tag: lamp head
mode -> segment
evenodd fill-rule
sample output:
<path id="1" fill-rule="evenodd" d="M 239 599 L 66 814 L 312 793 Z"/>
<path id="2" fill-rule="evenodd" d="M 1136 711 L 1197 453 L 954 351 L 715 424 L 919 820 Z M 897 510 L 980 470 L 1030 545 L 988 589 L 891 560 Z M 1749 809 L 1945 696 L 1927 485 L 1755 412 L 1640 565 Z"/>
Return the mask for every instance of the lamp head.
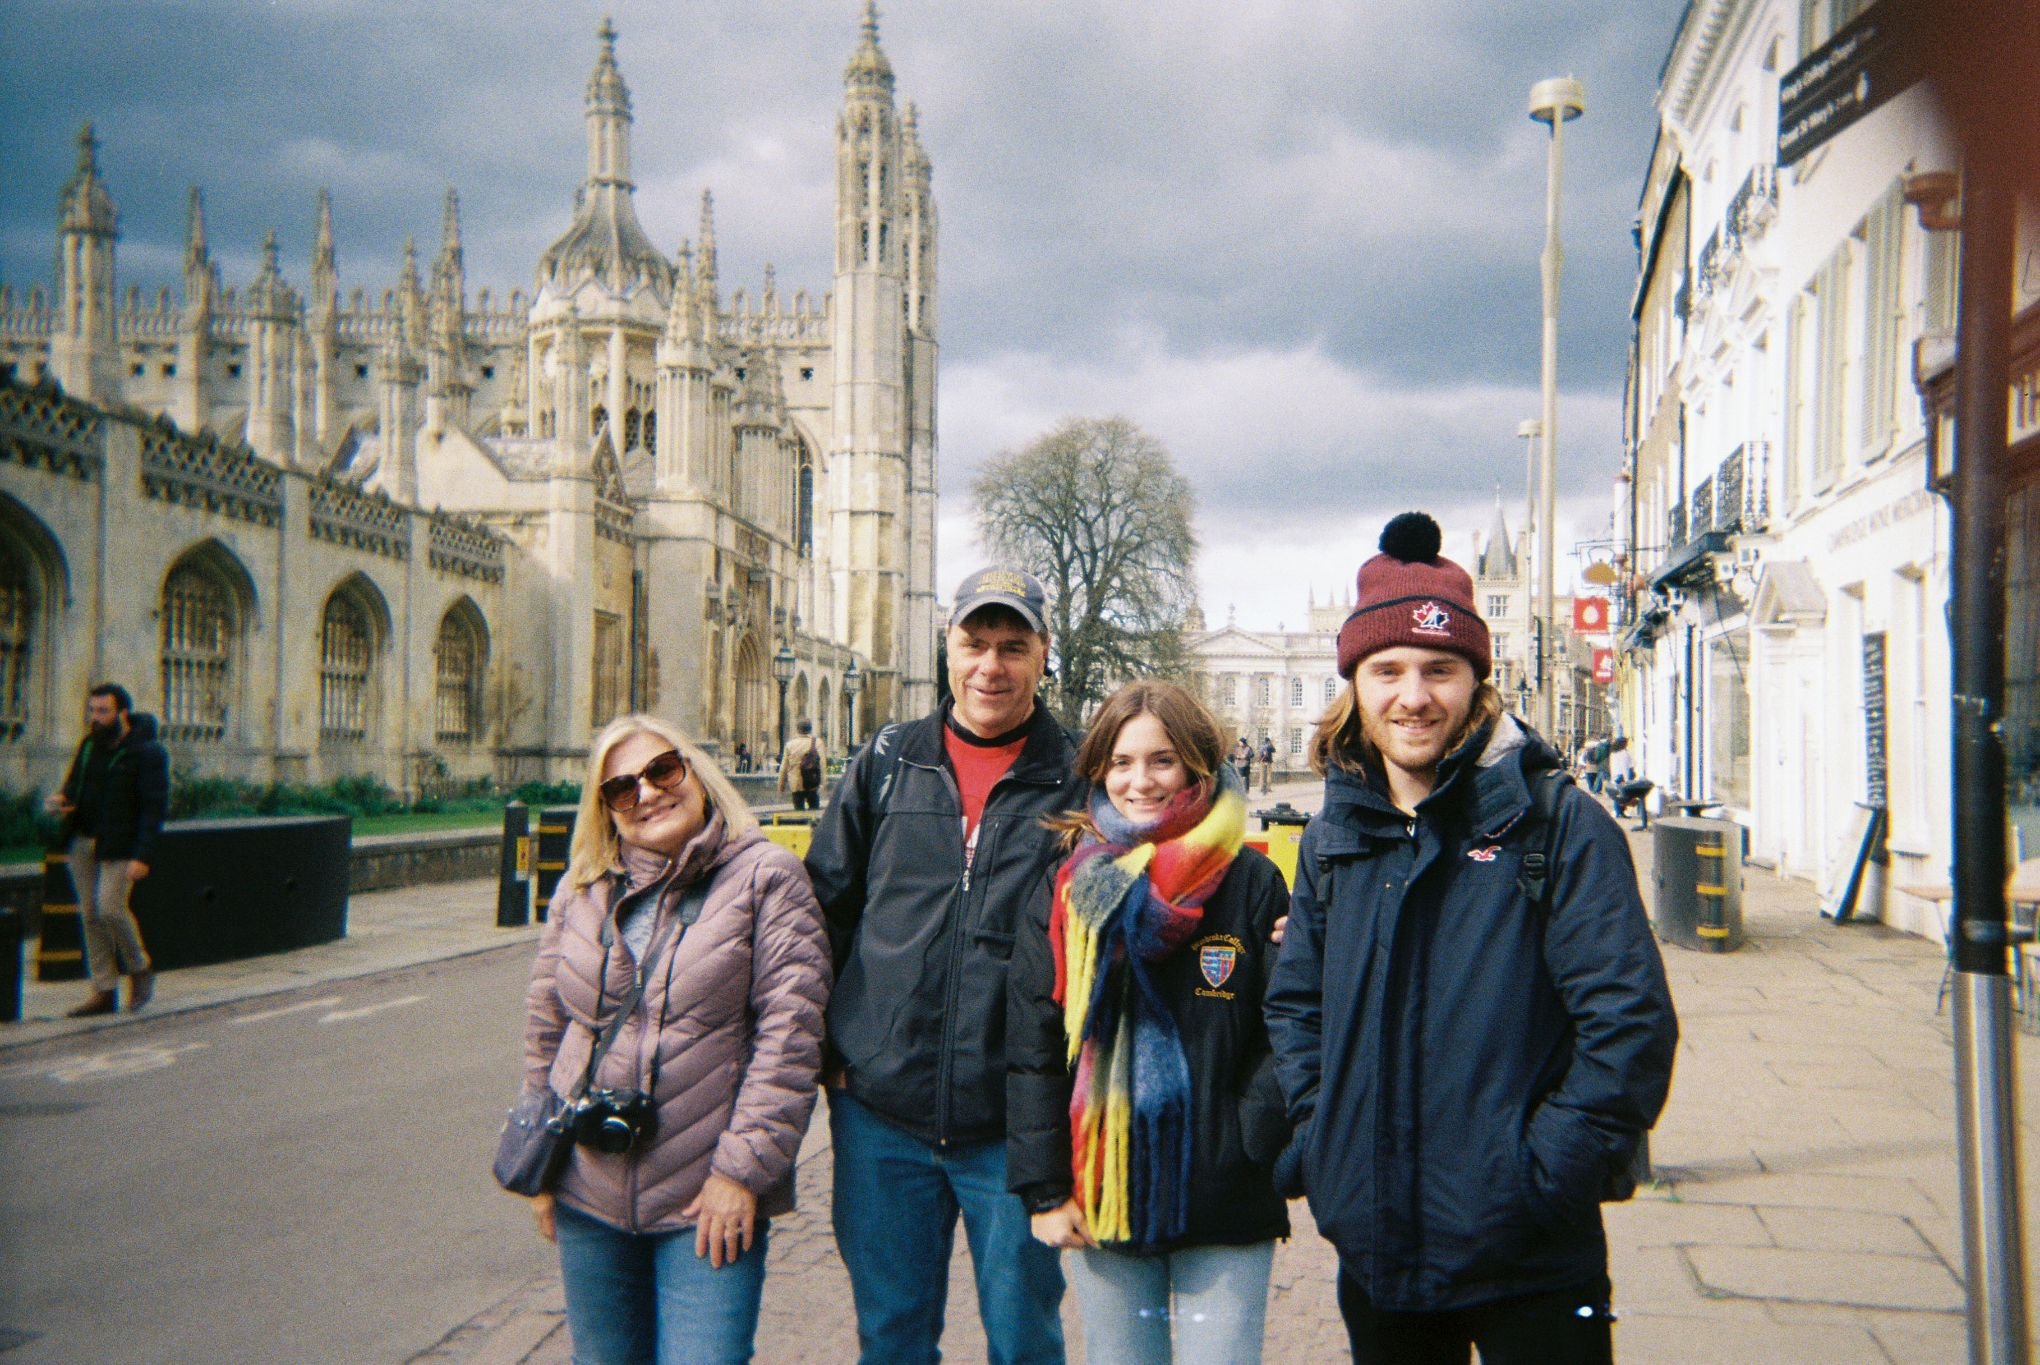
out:
<path id="1" fill-rule="evenodd" d="M 1529 97 L 1529 116 L 1534 120 L 1549 125 L 1559 120 L 1569 121 L 1578 117 L 1585 111 L 1584 85 L 1576 78 L 1568 76 L 1542 80 L 1532 87 Z"/>

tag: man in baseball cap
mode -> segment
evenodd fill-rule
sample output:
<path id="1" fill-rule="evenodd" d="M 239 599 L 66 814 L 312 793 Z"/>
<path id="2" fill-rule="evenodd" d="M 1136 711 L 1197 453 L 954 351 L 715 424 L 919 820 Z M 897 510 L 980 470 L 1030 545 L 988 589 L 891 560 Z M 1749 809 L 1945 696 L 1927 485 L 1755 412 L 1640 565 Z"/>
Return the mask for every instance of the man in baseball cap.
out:
<path id="1" fill-rule="evenodd" d="M 994 1360 L 1056 1363 L 1065 1359 L 1058 1312 L 1065 1285 L 1055 1251 L 1031 1237 L 1028 1210 L 1007 1188 L 1004 1023 L 1007 958 L 1015 933 L 1044 931 L 1045 895 L 1060 847 L 1043 818 L 1082 806 L 1086 785 L 1074 775 L 1074 747 L 1037 694 L 1047 665 L 1046 593 L 1032 574 L 995 566 L 970 574 L 958 587 L 945 641 L 951 696 L 924 718 L 885 727 L 852 761 L 816 831 L 806 863 L 828 923 L 838 978 L 827 1012 L 829 1106 L 834 1155 L 833 1219 L 840 1252 L 851 1278 L 864 1361 L 937 1360 L 956 1216 L 961 1212 L 972 1248 L 981 1318 Z"/>

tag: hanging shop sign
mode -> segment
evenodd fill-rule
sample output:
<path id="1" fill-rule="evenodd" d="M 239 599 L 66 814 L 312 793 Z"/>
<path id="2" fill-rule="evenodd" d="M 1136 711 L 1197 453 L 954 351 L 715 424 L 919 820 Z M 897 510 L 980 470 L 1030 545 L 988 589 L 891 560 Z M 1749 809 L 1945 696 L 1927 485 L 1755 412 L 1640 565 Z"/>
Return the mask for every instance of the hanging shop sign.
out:
<path id="1" fill-rule="evenodd" d="M 1880 0 L 1791 69 L 1780 81 L 1778 165 L 1790 166 L 1926 76 L 1926 47 L 1920 6 L 1913 0 Z"/>
<path id="2" fill-rule="evenodd" d="M 1602 597 L 1574 597 L 1572 605 L 1572 628 L 1574 633 L 1580 635 L 1599 635 L 1608 633 L 1610 626 L 1610 608 L 1609 599 Z"/>

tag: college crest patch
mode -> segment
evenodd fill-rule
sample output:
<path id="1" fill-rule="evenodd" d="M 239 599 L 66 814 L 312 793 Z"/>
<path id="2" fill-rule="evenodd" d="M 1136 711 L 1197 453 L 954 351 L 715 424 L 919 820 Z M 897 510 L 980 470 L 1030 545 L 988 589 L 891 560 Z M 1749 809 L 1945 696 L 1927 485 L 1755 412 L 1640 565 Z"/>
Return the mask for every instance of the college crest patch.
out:
<path id="1" fill-rule="evenodd" d="M 1427 601 L 1412 612 L 1416 630 L 1423 633 L 1442 635 L 1449 634 L 1450 613 L 1443 607 L 1434 601 Z"/>
<path id="2" fill-rule="evenodd" d="M 1199 965 L 1201 974 L 1208 985 L 1214 989 L 1223 986 L 1232 974 L 1237 964 L 1237 949 L 1229 944 L 1209 944 L 1199 949 Z"/>

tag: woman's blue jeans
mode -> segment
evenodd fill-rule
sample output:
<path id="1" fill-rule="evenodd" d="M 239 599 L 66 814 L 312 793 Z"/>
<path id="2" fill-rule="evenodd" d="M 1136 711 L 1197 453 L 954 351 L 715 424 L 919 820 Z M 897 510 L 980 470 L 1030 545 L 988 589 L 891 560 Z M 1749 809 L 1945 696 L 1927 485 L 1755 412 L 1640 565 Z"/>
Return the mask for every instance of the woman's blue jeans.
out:
<path id="1" fill-rule="evenodd" d="M 742 1257 L 717 1269 L 695 1253 L 695 1230 L 691 1227 L 667 1233 L 637 1234 L 620 1230 L 558 1203 L 555 1215 L 574 1365 L 744 1365 L 752 1359 L 765 1271 L 768 1229 L 761 1219 L 752 1247 Z"/>
<path id="2" fill-rule="evenodd" d="M 1071 1277 L 1081 1310 L 1086 1360 L 1117 1365 L 1259 1365 L 1261 1355 L 1274 1242 L 1243 1245 L 1194 1247 L 1151 1257 L 1104 1249 L 1075 1252 L 1070 1259 Z"/>

